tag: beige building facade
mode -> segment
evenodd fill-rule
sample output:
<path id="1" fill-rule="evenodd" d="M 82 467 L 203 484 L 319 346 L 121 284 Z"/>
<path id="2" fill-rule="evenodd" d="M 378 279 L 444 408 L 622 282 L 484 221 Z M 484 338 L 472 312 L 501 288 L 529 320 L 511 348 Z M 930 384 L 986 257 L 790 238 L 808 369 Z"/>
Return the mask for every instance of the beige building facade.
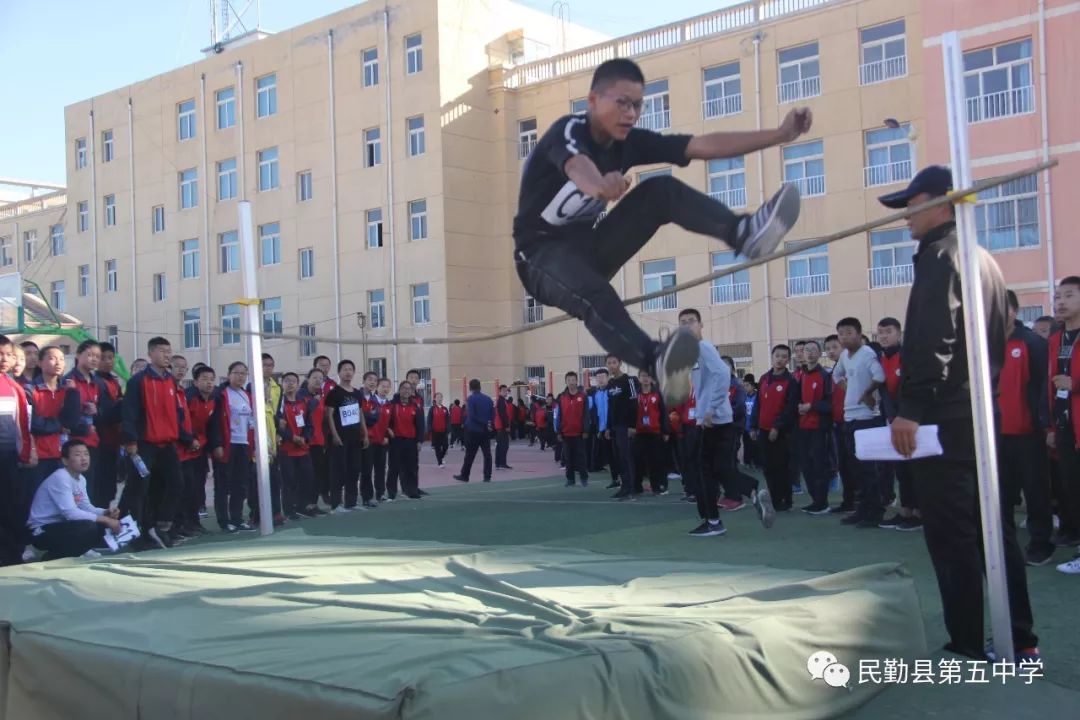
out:
<path id="1" fill-rule="evenodd" d="M 2 262 L 48 292 L 62 282 L 64 308 L 132 358 L 158 333 L 172 338 L 175 350 L 219 368 L 244 356 L 242 317 L 238 201 L 252 202 L 263 330 L 313 338 L 266 341 L 280 369 L 306 369 L 316 354 L 352 359 L 401 379 L 409 367 L 422 368 L 439 389 L 460 397 L 463 379 L 561 378 L 564 371 L 596 366 L 600 348 L 576 320 L 486 344 L 341 346 L 325 340 L 457 337 L 523 327 L 556 311 L 531 305 L 513 271 L 511 228 L 523 160 L 540 133 L 586 98 L 592 68 L 609 56 L 635 56 L 649 80 L 643 125 L 666 132 L 694 133 L 774 127 L 791 107 L 810 106 L 815 129 L 796 144 L 722 162 L 638 169 L 634 182 L 665 171 L 741 210 L 751 211 L 786 181 L 800 184 L 804 210 L 790 240 L 812 239 L 885 215 L 875 197 L 903 186 L 925 158 L 920 8 L 916 0 L 759 0 L 612 41 L 552 17 L 499 0 L 412 0 L 396 4 L 371 1 L 279 34 L 251 37 L 201 61 L 66 108 L 67 192 L 64 203 L 0 219 Z M 904 314 L 913 244 L 902 228 L 857 235 L 815 251 L 629 309 L 651 334 L 674 326 L 679 307 L 699 307 L 714 340 L 746 369 L 765 369 L 770 344 L 830 334 L 837 318 L 853 314 L 870 326 L 883 316 Z M 736 261 L 721 243 L 668 226 L 613 281 L 625 298 L 694 278 Z M 22 233 L 36 230 L 36 256 L 25 257 Z M 55 225 L 63 227 L 62 253 L 48 246 Z"/>

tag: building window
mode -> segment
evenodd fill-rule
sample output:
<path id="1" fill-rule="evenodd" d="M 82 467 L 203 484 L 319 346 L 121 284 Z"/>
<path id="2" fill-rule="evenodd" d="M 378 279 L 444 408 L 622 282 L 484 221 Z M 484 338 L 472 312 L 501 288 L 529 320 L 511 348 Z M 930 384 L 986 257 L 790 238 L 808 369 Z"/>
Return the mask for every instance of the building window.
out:
<path id="1" fill-rule="evenodd" d="M 14 265 L 14 259 L 12 249 L 12 241 L 11 236 L 0 237 L 0 267 L 10 267 Z"/>
<path id="2" fill-rule="evenodd" d="M 378 329 L 386 327 L 385 303 L 385 291 L 382 289 L 368 291 L 368 310 L 370 329 Z"/>
<path id="3" fill-rule="evenodd" d="M 66 296 L 65 281 L 61 280 L 51 282 L 50 300 L 53 309 L 60 311 L 64 311 L 66 306 Z"/>
<path id="4" fill-rule="evenodd" d="M 118 291 L 118 277 L 117 260 L 111 259 L 105 261 L 105 272 L 106 276 L 105 293 L 113 293 Z"/>
<path id="5" fill-rule="evenodd" d="M 642 110 L 636 126 L 655 131 L 660 131 L 670 127 L 670 100 L 667 78 L 650 82 L 645 85 Z"/>
<path id="6" fill-rule="evenodd" d="M 526 159 L 531 153 L 535 147 L 538 139 L 537 126 L 537 122 L 535 118 L 530 118 L 518 122 L 519 137 L 518 150 L 519 159 Z"/>
<path id="7" fill-rule="evenodd" d="M 198 239 L 189 239 L 181 242 L 182 264 L 182 271 L 181 275 L 182 279 L 193 279 L 199 277 L 200 269 L 200 264 L 199 243 Z"/>
<path id="8" fill-rule="evenodd" d="M 111 162 L 115 157 L 114 136 L 113 129 L 102 131 L 102 162 L 105 163 Z"/>
<path id="9" fill-rule="evenodd" d="M 23 232 L 24 249 L 24 259 L 26 263 L 34 262 L 37 254 L 37 229 L 32 229 Z"/>
<path id="10" fill-rule="evenodd" d="M 378 85 L 379 79 L 378 53 L 377 48 L 370 48 L 362 51 L 363 87 L 370 87 Z"/>
<path id="11" fill-rule="evenodd" d="M 230 346 L 239 345 L 241 342 L 240 327 L 241 329 L 241 318 L 240 305 L 235 303 L 231 303 L 220 306 L 221 326 L 222 330 L 221 339 L 222 346 Z"/>
<path id="12" fill-rule="evenodd" d="M 909 137 L 910 126 L 906 123 L 897 128 L 883 128 L 866 132 L 865 137 L 866 165 L 864 172 L 865 187 L 869 187 L 909 181 L 913 173 L 913 149 Z"/>
<path id="13" fill-rule="evenodd" d="M 778 102 L 782 104 L 817 96 L 821 94 L 819 51 L 817 41 L 807 44 L 779 51 L 779 73 Z"/>
<path id="14" fill-rule="evenodd" d="M 86 167 L 87 163 L 87 153 L 86 138 L 77 138 L 75 141 L 75 163 L 76 169 L 81 169 Z"/>
<path id="15" fill-rule="evenodd" d="M 89 295 L 90 276 L 90 265 L 80 265 L 78 269 L 78 294 L 81 298 Z"/>
<path id="16" fill-rule="evenodd" d="M 526 292 L 524 302 L 524 324 L 531 324 L 539 322 L 543 320 L 543 306 L 533 297 Z"/>
<path id="17" fill-rule="evenodd" d="M 547 372 L 545 366 L 526 366 L 524 370 L 527 382 L 529 383 L 535 393 L 540 396 L 545 396 L 547 393 Z"/>
<path id="18" fill-rule="evenodd" d="M 260 257 L 262 266 L 269 266 L 281 264 L 281 251 L 280 228 L 278 221 L 258 226 L 261 252 Z"/>
<path id="19" fill-rule="evenodd" d="M 314 357 L 317 353 L 317 341 L 314 339 L 316 335 L 316 328 L 314 324 L 303 324 L 299 326 L 301 339 L 300 344 L 300 357 Z"/>
<path id="20" fill-rule="evenodd" d="M 216 109 L 216 126 L 218 130 L 226 129 L 232 127 L 236 124 L 236 115 L 235 90 L 232 86 L 219 90 L 215 93 Z"/>
<path id="21" fill-rule="evenodd" d="M 152 208 L 152 233 L 157 234 L 165 231 L 165 210 L 163 205 L 157 205 Z"/>
<path id="22" fill-rule="evenodd" d="M 257 118 L 263 118 L 276 114 L 277 110 L 277 100 L 276 73 L 256 79 L 257 97 Z"/>
<path id="23" fill-rule="evenodd" d="M 314 252 L 313 248 L 304 248 L 299 251 L 300 280 L 304 280 L 313 278 L 315 273 L 314 264 Z"/>
<path id="24" fill-rule="evenodd" d="M 278 148 L 274 147 L 257 152 L 257 156 L 259 172 L 259 191 L 266 191 L 279 188 Z"/>
<path id="25" fill-rule="evenodd" d="M 665 259 L 642 262 L 642 288 L 644 295 L 676 286 L 676 262 L 674 258 Z M 677 293 L 670 293 L 659 297 L 644 301 L 642 305 L 642 312 L 652 312 L 677 309 Z"/>
<path id="26" fill-rule="evenodd" d="M 893 228 L 870 232 L 871 267 L 870 272 L 870 289 L 906 286 L 912 284 L 914 275 L 913 270 L 913 256 L 917 247 L 907 228 Z"/>
<path id="27" fill-rule="evenodd" d="M 1044 315 L 1044 310 L 1042 305 L 1036 305 L 1032 306 L 1021 306 L 1018 311 L 1017 318 L 1028 327 L 1031 328 L 1036 320 Z"/>
<path id="28" fill-rule="evenodd" d="M 570 112 L 573 114 L 579 114 L 587 112 L 588 108 L 588 98 L 578 98 L 571 101 L 571 105 Z"/>
<path id="29" fill-rule="evenodd" d="M 198 207 L 198 191 L 197 170 L 193 168 L 184 170 L 179 173 L 180 195 L 180 205 L 181 209 L 188 209 Z"/>
<path id="30" fill-rule="evenodd" d="M 104 196 L 104 223 L 106 227 L 110 227 L 115 226 L 117 221 L 116 216 L 116 204 L 115 195 L 110 195 Z"/>
<path id="31" fill-rule="evenodd" d="M 824 162 L 823 141 L 820 140 L 783 147 L 784 175 L 784 182 L 796 184 L 802 197 L 809 197 L 824 195 L 826 191 Z"/>
<path id="32" fill-rule="evenodd" d="M 711 304 L 728 304 L 749 302 L 751 297 L 751 290 L 749 269 L 743 269 L 713 280 L 711 288 Z M 734 265 L 738 263 L 735 252 L 731 251 L 712 252 L 711 257 L 712 271 L 715 272 Z"/>
<path id="33" fill-rule="evenodd" d="M 373 167 L 381 164 L 381 133 L 379 128 L 371 128 L 364 131 L 365 153 L 365 167 Z"/>
<path id="34" fill-rule="evenodd" d="M 739 61 L 704 69 L 703 74 L 703 118 L 708 119 L 722 117 L 742 112 L 741 82 Z"/>
<path id="35" fill-rule="evenodd" d="M 239 271 L 240 256 L 240 252 L 238 240 L 238 235 L 236 231 L 227 231 L 219 235 L 220 259 L 220 273 L 229 273 Z"/>
<path id="36" fill-rule="evenodd" d="M 382 378 L 387 376 L 387 362 L 386 358 L 380 357 L 369 358 L 368 370 L 376 373 L 378 377 Z"/>
<path id="37" fill-rule="evenodd" d="M 425 325 L 431 323 L 429 283 L 414 284 L 411 288 L 412 298 L 413 320 L 414 325 Z"/>
<path id="38" fill-rule="evenodd" d="M 160 302 L 167 298 L 166 282 L 165 273 L 157 273 L 153 275 L 153 302 Z"/>
<path id="39" fill-rule="evenodd" d="M 367 227 L 367 247 L 372 249 L 383 247 L 383 231 L 382 212 L 381 208 L 377 208 L 366 211 Z"/>
<path id="40" fill-rule="evenodd" d="M 672 171 L 670 167 L 666 167 L 649 171 L 639 172 L 637 175 L 637 182 L 640 184 L 654 178 L 661 177 L 669 177 L 672 175 Z"/>
<path id="41" fill-rule="evenodd" d="M 1039 246 L 1039 223 L 1036 175 L 1031 175 L 979 192 L 975 211 L 978 243 L 991 251 L 1020 249 Z"/>
<path id="42" fill-rule="evenodd" d="M 860 83 L 866 85 L 906 76 L 907 70 L 905 27 L 905 19 L 895 21 L 860 30 L 861 48 Z"/>
<path id="43" fill-rule="evenodd" d="M 279 335 L 283 332 L 283 318 L 282 301 L 280 297 L 265 298 L 261 303 L 262 307 L 262 331 L 264 334 Z"/>
<path id="44" fill-rule="evenodd" d="M 305 202 L 311 200 L 313 196 L 312 174 L 309 170 L 298 173 L 297 182 L 298 202 Z"/>
<path id="45" fill-rule="evenodd" d="M 708 192 L 711 197 L 732 208 L 738 208 L 745 207 L 747 202 L 746 194 L 745 161 L 743 156 L 712 160 L 708 161 L 707 169 L 708 173 Z"/>
<path id="46" fill-rule="evenodd" d="M 200 309 L 194 308 L 182 310 L 182 317 L 184 340 L 184 348 L 188 350 L 197 349 L 201 347 L 201 322 Z"/>
<path id="47" fill-rule="evenodd" d="M 428 229 L 427 208 L 426 199 L 419 199 L 421 200 L 410 201 L 408 205 L 410 220 L 410 239 L 414 241 L 421 240 L 426 240 L 428 237 Z"/>
<path id="48" fill-rule="evenodd" d="M 106 334 L 107 340 L 119 353 L 119 335 L 118 326 L 114 325 L 109 325 L 106 329 Z"/>
<path id="49" fill-rule="evenodd" d="M 424 120 L 423 116 L 415 116 L 407 119 L 407 125 L 409 141 L 409 156 L 414 157 L 425 154 L 425 135 Z"/>
<path id="50" fill-rule="evenodd" d="M 964 76 L 968 121 L 972 123 L 1034 112 L 1034 100 L 1032 66 L 1032 40 L 1025 39 L 1016 42 L 964 53 Z"/>
<path id="51" fill-rule="evenodd" d="M 196 125 L 195 100 L 191 99 L 177 104 L 178 114 L 178 134 L 180 142 L 195 138 L 196 134 Z"/>
<path id="52" fill-rule="evenodd" d="M 829 264 L 827 246 L 819 246 L 804 250 L 788 257 L 787 262 L 787 297 L 794 297 L 827 294 L 830 290 Z M 800 243 L 788 243 L 788 247 L 796 245 Z"/>
<path id="53" fill-rule="evenodd" d="M 77 228 L 78 232 L 86 232 L 89 228 L 89 212 L 88 201 L 79 201 L 77 204 Z"/>
<path id="54" fill-rule="evenodd" d="M 66 245 L 64 231 L 64 226 L 60 224 L 50 226 L 50 236 L 51 254 L 55 257 L 66 255 Z"/>
<path id="55" fill-rule="evenodd" d="M 406 54 L 406 71 L 409 75 L 421 72 L 423 67 L 422 33 L 416 33 L 405 38 Z"/>
<path id="56" fill-rule="evenodd" d="M 235 158 L 230 158 L 217 163 L 218 187 L 218 200 L 221 201 L 237 198 L 238 193 L 237 162 Z"/>

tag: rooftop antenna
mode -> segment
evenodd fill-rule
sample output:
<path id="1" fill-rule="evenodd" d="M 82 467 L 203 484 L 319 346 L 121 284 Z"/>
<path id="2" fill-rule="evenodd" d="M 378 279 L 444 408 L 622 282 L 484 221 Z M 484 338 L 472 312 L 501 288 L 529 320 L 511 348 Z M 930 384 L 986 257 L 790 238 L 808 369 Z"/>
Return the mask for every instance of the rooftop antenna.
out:
<path id="1" fill-rule="evenodd" d="M 569 0 L 556 0 L 552 6 L 552 15 L 555 16 L 559 23 L 558 32 L 559 54 L 565 53 L 567 45 L 566 38 L 566 33 L 567 25 L 570 21 L 570 4 Z"/>
<path id="2" fill-rule="evenodd" d="M 261 0 L 210 0 L 210 48 L 217 53 L 221 52 L 232 38 L 260 28 L 261 24 Z"/>

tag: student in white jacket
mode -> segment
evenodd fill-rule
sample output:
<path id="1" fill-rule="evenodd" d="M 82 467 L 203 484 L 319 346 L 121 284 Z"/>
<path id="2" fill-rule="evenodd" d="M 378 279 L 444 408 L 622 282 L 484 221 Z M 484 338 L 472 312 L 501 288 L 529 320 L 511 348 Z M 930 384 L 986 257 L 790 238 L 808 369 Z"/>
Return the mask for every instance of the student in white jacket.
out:
<path id="1" fill-rule="evenodd" d="M 45 479 L 36 491 L 32 504 L 28 522 L 32 535 L 32 545 L 48 553 L 50 558 L 77 557 L 105 544 L 104 533 L 108 527 L 118 534 L 121 529 L 118 510 L 97 508 L 89 502 L 84 474 L 90 467 L 90 452 L 85 442 L 77 439 L 66 441 L 61 450 L 63 466 Z"/>

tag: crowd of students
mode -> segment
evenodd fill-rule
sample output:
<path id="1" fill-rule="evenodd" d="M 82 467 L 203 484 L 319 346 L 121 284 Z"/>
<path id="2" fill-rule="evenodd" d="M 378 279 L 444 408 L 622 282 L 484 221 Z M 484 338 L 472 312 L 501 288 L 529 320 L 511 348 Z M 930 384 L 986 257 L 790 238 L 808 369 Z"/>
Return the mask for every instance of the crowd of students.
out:
<path id="1" fill-rule="evenodd" d="M 670 481 L 681 480 L 684 500 L 696 504 L 701 523 L 689 534 L 707 537 L 725 533 L 720 514 L 754 506 L 766 528 L 793 507 L 795 494 L 809 496 L 801 511 L 813 516 L 833 515 L 857 529 L 921 530 L 920 504 L 906 464 L 864 462 L 855 453 L 854 432 L 887 424 L 895 415 L 901 368 L 901 323 L 891 316 L 880 320 L 872 343 L 856 318 L 843 318 L 828 338 L 772 347 L 770 370 L 738 378 L 733 362 L 703 338 L 700 313 L 686 308 L 678 320 L 699 338 L 700 357 L 691 379 L 695 391 L 685 404 L 668 409 L 648 372 L 626 375 L 621 359 L 611 354 L 588 389 L 569 371 L 562 393 L 513 401 L 506 385 L 490 400 L 473 380 L 469 399 L 445 405 L 440 392 L 425 410 L 416 370 L 395 388 L 389 379 L 368 371 L 357 386 L 355 364 L 342 359 L 331 380 L 331 360 L 321 355 L 303 376 L 287 371 L 276 380 L 274 358 L 262 356 L 273 523 L 377 508 L 380 502 L 420 498 L 419 447 L 429 439 L 440 468 L 454 444 L 467 450 L 459 480 L 467 481 L 476 453 L 484 453 L 484 481 L 491 480 L 490 438 L 495 440 L 494 469 L 508 469 L 508 447 L 515 438 L 551 451 L 569 486 L 587 486 L 591 474 L 607 471 L 616 501 L 634 501 L 645 491 L 666 496 Z M 125 386 L 114 373 L 115 349 L 107 343 L 82 342 L 69 372 L 62 349 L 0 339 L 0 469 L 4 484 L 2 562 L 71 555 L 102 547 L 102 534 L 130 513 L 143 532 L 134 547 L 166 547 L 206 532 L 206 481 L 213 476 L 213 517 L 224 534 L 253 532 L 259 523 L 255 466 L 256 407 L 246 364 L 234 361 L 223 377 L 201 362 L 192 367 L 162 338 L 154 338 Z M 1071 419 L 1080 406 L 1080 355 L 1071 353 L 1080 333 L 1080 279 L 1069 277 L 1057 289 L 1056 318 L 1040 317 L 1031 330 L 1017 319 L 1018 299 L 1009 294 L 1012 331 L 998 385 L 1000 476 L 1007 503 L 1026 503 L 1029 565 L 1048 564 L 1059 547 L 1080 547 L 1080 434 Z M 1065 573 L 1080 574 L 1080 558 L 1057 566 Z M 829 506 L 829 489 L 842 489 L 840 504 Z M 742 469 L 761 469 L 765 486 Z"/>

